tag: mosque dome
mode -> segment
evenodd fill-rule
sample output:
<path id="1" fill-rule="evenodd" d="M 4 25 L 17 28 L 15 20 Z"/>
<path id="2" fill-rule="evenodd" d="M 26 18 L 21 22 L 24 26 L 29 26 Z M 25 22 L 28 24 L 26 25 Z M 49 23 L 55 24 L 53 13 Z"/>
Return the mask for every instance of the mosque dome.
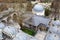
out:
<path id="1" fill-rule="evenodd" d="M 45 7 L 40 4 L 37 4 L 33 7 L 32 12 L 38 15 L 43 15 L 44 17 L 44 12 L 45 12 L 44 8 Z"/>
<path id="2" fill-rule="evenodd" d="M 37 12 L 41 12 L 44 11 L 44 7 L 42 6 L 43 5 L 37 4 L 33 7 L 33 10 Z"/>

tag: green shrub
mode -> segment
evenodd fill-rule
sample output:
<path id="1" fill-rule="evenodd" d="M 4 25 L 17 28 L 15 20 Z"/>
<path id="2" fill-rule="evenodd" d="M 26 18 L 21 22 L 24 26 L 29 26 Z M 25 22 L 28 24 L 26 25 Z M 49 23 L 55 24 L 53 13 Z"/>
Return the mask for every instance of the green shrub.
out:
<path id="1" fill-rule="evenodd" d="M 27 28 L 23 28 L 22 31 L 30 35 L 34 36 L 36 33 L 35 31 Z"/>

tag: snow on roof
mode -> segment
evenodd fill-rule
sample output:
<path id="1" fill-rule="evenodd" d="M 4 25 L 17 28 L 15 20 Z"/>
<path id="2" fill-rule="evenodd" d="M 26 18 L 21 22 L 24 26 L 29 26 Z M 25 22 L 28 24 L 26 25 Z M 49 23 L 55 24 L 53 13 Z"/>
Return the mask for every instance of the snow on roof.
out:
<path id="1" fill-rule="evenodd" d="M 18 32 L 16 28 L 15 27 L 7 26 L 3 29 L 3 33 L 4 33 L 9 36 L 12 37 L 14 37 Z"/>
<path id="2" fill-rule="evenodd" d="M 58 35 L 53 33 L 49 33 L 51 34 L 47 34 L 46 39 L 47 40 L 60 40 Z"/>
<path id="3" fill-rule="evenodd" d="M 10 18 L 9 23 L 8 25 L 12 26 L 18 29 L 20 29 L 21 28 L 19 24 L 11 19 Z"/>
<path id="4" fill-rule="evenodd" d="M 14 39 L 13 37 L 13 40 L 27 40 L 27 36 L 22 33 L 19 34 L 19 32 Z"/>
<path id="5" fill-rule="evenodd" d="M 17 35 L 12 39 L 15 40 L 38 40 L 36 38 L 29 35 L 20 30 L 19 33 L 15 34 Z"/>
<path id="6" fill-rule="evenodd" d="M 59 25 L 60 27 L 60 20 L 57 20 L 52 22 L 53 24 L 58 26 Z"/>
<path id="7" fill-rule="evenodd" d="M 4 23 L 0 22 L 0 29 L 3 29 L 5 27 Z"/>
<path id="8" fill-rule="evenodd" d="M 50 20 L 50 19 L 40 16 L 34 15 L 33 17 L 28 20 L 24 21 L 28 24 L 32 24 L 31 25 L 37 26 L 41 23 L 47 25 L 48 25 L 48 24 Z"/>

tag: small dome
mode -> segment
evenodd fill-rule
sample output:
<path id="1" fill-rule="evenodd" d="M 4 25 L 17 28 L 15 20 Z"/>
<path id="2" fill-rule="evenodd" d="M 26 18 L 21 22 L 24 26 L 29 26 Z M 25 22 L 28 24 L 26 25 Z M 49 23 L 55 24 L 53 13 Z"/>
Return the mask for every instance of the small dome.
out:
<path id="1" fill-rule="evenodd" d="M 59 40 L 59 36 L 56 34 L 51 34 L 53 33 L 49 34 L 48 33 L 46 40 Z"/>
<path id="2" fill-rule="evenodd" d="M 59 26 L 60 26 L 60 21 L 58 20 L 54 21 L 53 20 L 53 24 Z"/>
<path id="3" fill-rule="evenodd" d="M 33 7 L 33 11 L 38 12 L 43 12 L 44 11 L 44 7 L 42 5 L 38 4 L 37 4 Z"/>
<path id="4" fill-rule="evenodd" d="M 60 34 L 60 27 L 56 26 L 52 26 L 54 27 L 50 27 L 49 31 L 52 32 L 59 34 Z"/>

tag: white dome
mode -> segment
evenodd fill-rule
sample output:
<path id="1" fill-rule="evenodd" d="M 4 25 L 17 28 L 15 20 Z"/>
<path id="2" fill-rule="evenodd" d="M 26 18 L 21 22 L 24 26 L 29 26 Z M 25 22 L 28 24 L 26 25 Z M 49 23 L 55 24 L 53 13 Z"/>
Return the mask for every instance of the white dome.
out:
<path id="1" fill-rule="evenodd" d="M 58 26 L 59 24 L 60 26 L 60 20 L 55 20 L 57 21 L 53 21 L 53 24 Z"/>
<path id="2" fill-rule="evenodd" d="M 33 7 L 33 11 L 40 12 L 44 11 L 44 7 L 42 5 L 38 4 L 37 4 Z"/>
<path id="3" fill-rule="evenodd" d="M 49 31 L 53 32 L 54 33 L 60 34 L 60 27 L 56 26 L 52 26 L 54 27 L 50 27 Z"/>
<path id="4" fill-rule="evenodd" d="M 44 7 L 40 4 L 36 4 L 33 8 L 32 10 L 33 14 L 40 15 L 40 16 L 44 16 L 45 14 L 44 15 L 45 12 Z"/>
<path id="5" fill-rule="evenodd" d="M 52 34 L 48 34 L 46 40 L 59 40 L 59 36 L 55 34 L 51 33 Z"/>

